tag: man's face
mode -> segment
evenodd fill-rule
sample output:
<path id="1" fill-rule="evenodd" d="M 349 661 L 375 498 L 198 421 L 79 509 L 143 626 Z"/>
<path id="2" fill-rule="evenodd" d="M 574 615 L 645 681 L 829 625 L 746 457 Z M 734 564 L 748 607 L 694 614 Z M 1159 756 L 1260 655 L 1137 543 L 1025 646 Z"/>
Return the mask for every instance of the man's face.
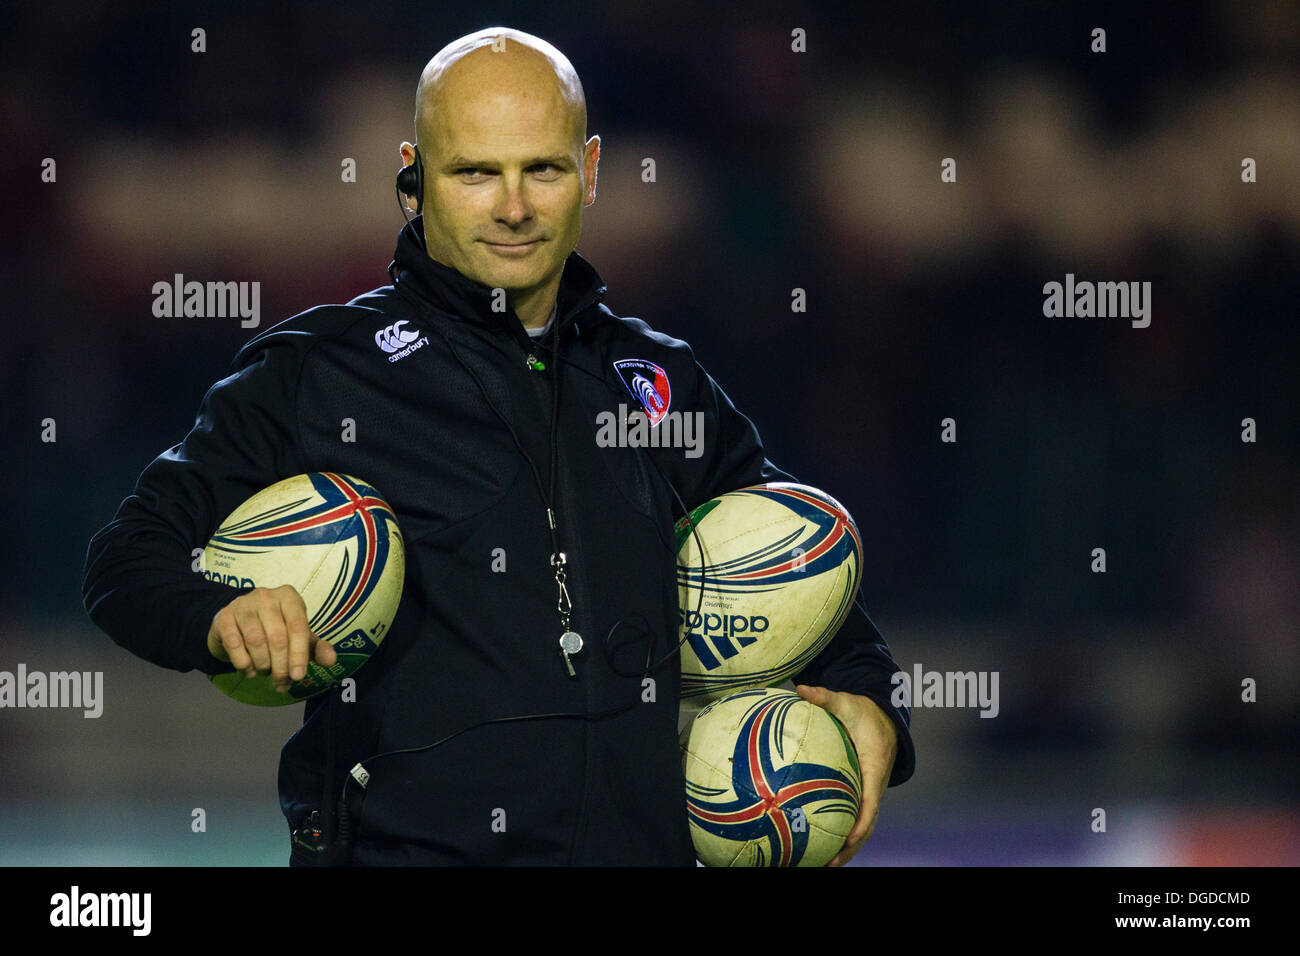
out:
<path id="1" fill-rule="evenodd" d="M 448 83 L 433 113 L 429 136 L 422 136 L 420 151 L 425 173 L 424 227 L 429 256 L 479 282 L 523 298 L 555 282 L 579 238 L 582 207 L 594 202 L 599 137 L 582 144 L 572 113 L 557 90 L 522 77 L 514 84 L 507 78 L 497 83 Z M 409 144 L 403 144 L 403 158 L 410 158 Z"/>

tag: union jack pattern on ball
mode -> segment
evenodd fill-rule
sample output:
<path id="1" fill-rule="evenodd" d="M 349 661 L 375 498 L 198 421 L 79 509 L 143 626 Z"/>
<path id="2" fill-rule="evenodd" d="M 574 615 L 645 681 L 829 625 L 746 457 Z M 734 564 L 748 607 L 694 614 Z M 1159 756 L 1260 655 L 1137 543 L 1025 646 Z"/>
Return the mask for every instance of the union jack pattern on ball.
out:
<path id="1" fill-rule="evenodd" d="M 401 595 L 404 577 L 404 541 L 394 512 L 374 487 L 349 475 L 318 471 L 285 479 L 255 494 L 234 511 L 214 533 L 204 553 L 206 577 L 238 588 L 293 586 L 303 598 L 312 635 L 333 645 L 339 657 L 329 668 L 309 659 L 305 676 L 291 684 L 287 694 L 276 693 L 268 674 L 248 678 L 238 672 L 214 675 L 211 681 L 226 693 L 246 703 L 274 707 L 310 697 L 342 682 L 375 653 L 392 623 Z"/>
<path id="2" fill-rule="evenodd" d="M 736 861 L 748 846 L 754 849 L 749 862 L 759 866 L 795 866 L 804 863 L 811 834 L 831 832 L 830 842 L 823 840 L 822 855 L 835 853 L 856 820 L 860 804 L 860 774 L 854 750 L 836 722 L 844 751 L 833 750 L 821 759 L 831 757 L 846 770 L 815 760 L 804 759 L 810 736 L 798 731 L 788 739 L 786 724 L 794 708 L 816 708 L 813 704 L 790 692 L 755 690 L 734 694 L 702 711 L 695 720 L 706 722 L 720 705 L 753 698 L 740 724 L 730 755 L 730 787 L 722 790 L 692 779 L 688 760 L 686 790 L 689 821 L 696 829 L 730 843 L 722 846 L 692 833 L 704 863 L 720 863 L 718 855 L 737 854 L 725 862 Z M 703 762 L 718 767 L 708 757 L 718 755 L 704 734 L 688 743 L 688 750 Z M 807 712 L 810 721 L 834 717 L 818 708 L 818 713 Z M 785 753 L 791 738 L 798 741 L 792 754 Z M 828 827 L 828 817 L 839 816 L 836 825 Z M 824 746 L 828 733 L 818 741 Z"/>
<path id="3" fill-rule="evenodd" d="M 791 485 L 773 485 L 741 489 L 731 494 L 756 496 L 776 502 L 813 524 L 815 530 L 810 534 L 802 530 L 796 530 L 758 549 L 736 558 L 698 568 L 678 566 L 679 586 L 698 587 L 702 584 L 720 593 L 741 593 L 773 589 L 782 584 L 806 579 L 841 564 L 850 548 L 854 554 L 861 554 L 861 542 L 857 527 L 843 508 Z M 679 539 L 690 532 L 685 518 L 678 523 Z M 803 553 L 791 555 L 796 548 Z M 697 521 L 704 516 L 691 516 Z"/>
<path id="4" fill-rule="evenodd" d="M 356 542 L 356 559 L 341 562 L 327 600 L 309 620 L 309 628 L 317 637 L 328 640 L 346 629 L 375 588 L 390 551 L 390 529 L 396 525 L 396 518 L 389 506 L 372 487 L 347 476 L 328 472 L 309 474 L 313 488 L 324 501 L 299 513 L 286 524 L 283 516 L 296 513 L 308 500 L 289 501 L 216 530 L 210 546 L 232 553 L 257 553 L 256 545 L 277 546 L 332 544 L 351 538 Z"/>

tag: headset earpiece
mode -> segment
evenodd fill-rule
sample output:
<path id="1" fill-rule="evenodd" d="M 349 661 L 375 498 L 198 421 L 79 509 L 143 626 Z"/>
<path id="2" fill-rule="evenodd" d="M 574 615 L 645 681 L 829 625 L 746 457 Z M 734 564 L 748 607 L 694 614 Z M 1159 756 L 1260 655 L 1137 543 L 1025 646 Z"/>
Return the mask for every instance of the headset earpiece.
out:
<path id="1" fill-rule="evenodd" d="M 398 193 L 415 198 L 417 203 L 416 211 L 417 215 L 422 212 L 423 192 L 423 172 L 421 160 L 417 145 L 413 163 L 403 166 L 397 174 L 395 186 Z M 405 216 L 405 205 L 401 200 L 399 195 L 399 203 L 402 207 Z"/>

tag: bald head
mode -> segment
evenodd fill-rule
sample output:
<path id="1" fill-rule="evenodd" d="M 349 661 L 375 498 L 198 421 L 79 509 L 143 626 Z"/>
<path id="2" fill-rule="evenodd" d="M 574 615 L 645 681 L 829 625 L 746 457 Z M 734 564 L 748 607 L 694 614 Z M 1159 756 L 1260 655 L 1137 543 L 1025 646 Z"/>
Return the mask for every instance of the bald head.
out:
<path id="1" fill-rule="evenodd" d="M 580 153 L 586 137 L 587 116 L 584 91 L 572 64 L 558 49 L 538 37 L 506 27 L 490 27 L 450 42 L 429 61 L 420 77 L 416 95 L 415 133 L 422 150 L 436 147 L 452 111 L 485 107 L 517 105 L 522 101 L 537 112 L 539 121 L 567 126 Z"/>
<path id="2" fill-rule="evenodd" d="M 509 28 L 495 27 L 460 38 L 441 50 L 424 68 L 417 91 L 416 134 L 419 147 L 424 241 L 429 257 L 486 286 L 505 291 L 510 304 L 526 328 L 543 327 L 556 301 L 561 275 L 581 233 L 583 208 L 594 204 L 600 137 L 586 138 L 585 92 L 569 60 L 547 42 Z M 401 152 L 404 164 L 416 163 L 416 146 L 403 142 Z"/>

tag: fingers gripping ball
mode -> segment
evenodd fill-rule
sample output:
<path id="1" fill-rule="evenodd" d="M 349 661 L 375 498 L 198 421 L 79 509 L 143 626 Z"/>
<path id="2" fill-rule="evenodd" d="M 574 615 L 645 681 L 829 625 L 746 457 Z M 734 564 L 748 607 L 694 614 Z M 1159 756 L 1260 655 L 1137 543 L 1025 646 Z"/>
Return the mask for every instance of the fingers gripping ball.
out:
<path id="1" fill-rule="evenodd" d="M 276 692 L 271 674 L 261 673 L 251 678 L 239 671 L 210 677 L 215 685 L 234 699 L 254 705 L 275 706 L 295 703 L 334 687 L 360 667 L 376 651 L 391 626 L 401 598 L 405 568 L 403 539 L 392 509 L 371 485 L 346 475 L 326 472 L 299 475 L 279 482 L 255 494 L 236 509 L 216 531 L 204 551 L 203 575 L 234 587 L 276 588 L 291 584 L 303 598 L 310 633 L 334 646 L 338 661 L 328 669 L 311 659 L 304 677 L 292 684 L 287 694 Z"/>

